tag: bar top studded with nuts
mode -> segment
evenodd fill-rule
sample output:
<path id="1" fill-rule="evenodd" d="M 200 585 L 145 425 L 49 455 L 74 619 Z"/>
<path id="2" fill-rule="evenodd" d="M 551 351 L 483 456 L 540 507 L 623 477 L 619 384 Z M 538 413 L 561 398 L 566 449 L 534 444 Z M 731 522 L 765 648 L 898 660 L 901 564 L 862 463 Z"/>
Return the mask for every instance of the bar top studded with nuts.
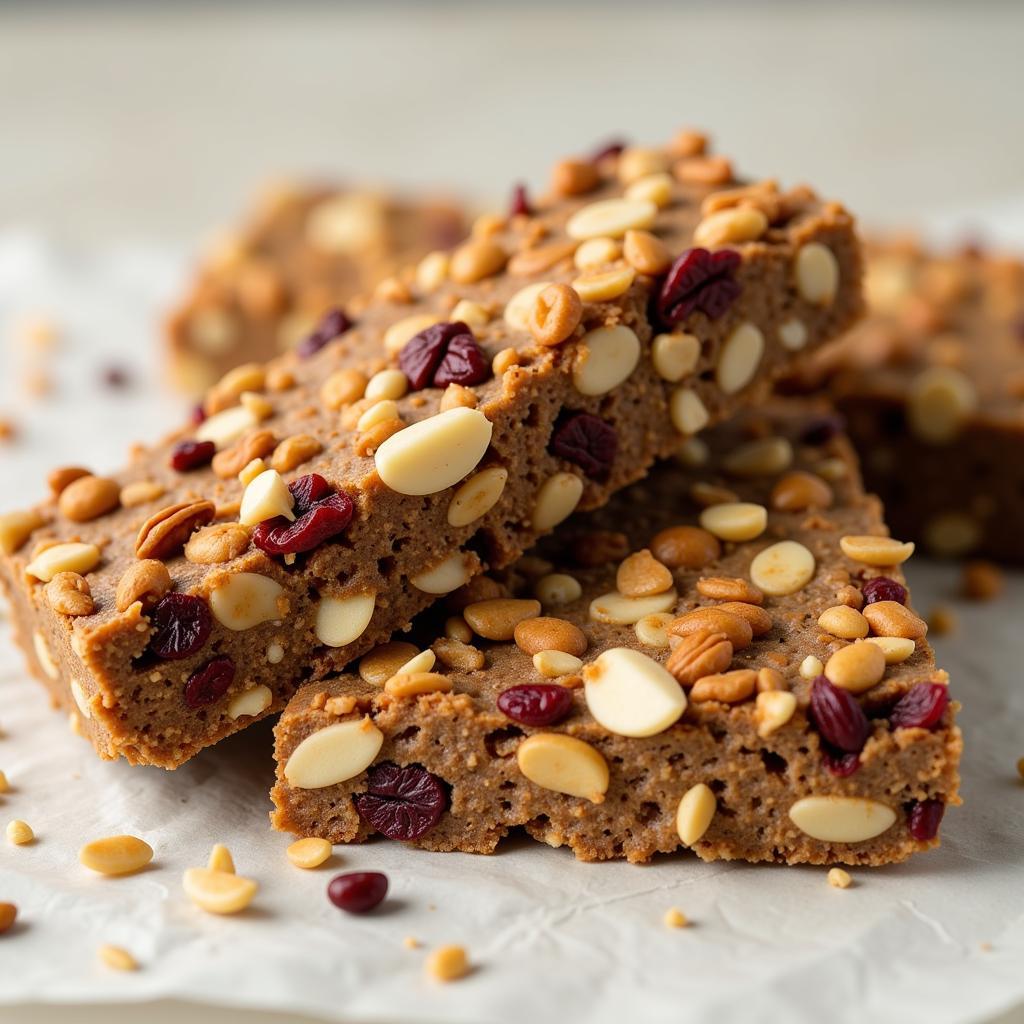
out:
<path id="1" fill-rule="evenodd" d="M 722 426 L 686 447 L 684 467 L 663 466 L 598 512 L 579 518 L 501 577 L 479 576 L 425 615 L 408 641 L 387 643 L 363 657 L 356 673 L 301 688 L 278 722 L 274 825 L 282 829 L 335 842 L 359 841 L 375 833 L 438 850 L 490 852 L 514 826 L 585 859 L 646 859 L 685 845 L 706 859 L 873 864 L 897 861 L 935 844 L 944 808 L 957 802 L 960 739 L 945 673 L 936 668 L 923 621 L 911 610 L 900 567 L 914 547 L 886 535 L 877 499 L 863 495 L 851 449 L 832 416 L 809 417 L 806 409 L 777 409 Z"/>
<path id="2" fill-rule="evenodd" d="M 865 285 L 872 316 L 815 362 L 814 385 L 824 376 L 847 420 L 851 437 L 862 457 L 867 485 L 883 497 L 894 528 L 940 556 L 983 554 L 1002 562 L 1024 562 L 1024 543 L 1017 525 L 1024 514 L 1024 463 L 1008 454 L 1020 446 L 1024 422 L 1024 262 L 971 248 L 945 256 L 908 240 L 870 245 Z"/>
<path id="3" fill-rule="evenodd" d="M 591 158 L 558 163 L 550 196 L 535 202 L 519 188 L 508 216 L 481 217 L 465 244 L 427 258 L 408 276 L 387 281 L 364 310 L 332 310 L 295 351 L 268 364 L 237 367 L 209 391 L 196 424 L 135 457 L 126 471 L 108 479 L 70 466 L 51 475 L 54 497 L 46 506 L 0 519 L 1 575 L 13 604 L 17 633 L 34 670 L 103 756 L 174 767 L 207 745 L 278 709 L 301 683 L 339 669 L 407 625 L 416 613 L 487 566 L 501 568 L 576 509 L 598 506 L 701 428 L 760 398 L 773 380 L 850 324 L 860 313 L 860 253 L 849 214 L 804 188 L 781 193 L 772 182 L 738 186 L 727 158 L 707 153 L 705 137 L 685 131 L 665 149 L 610 148 Z"/>

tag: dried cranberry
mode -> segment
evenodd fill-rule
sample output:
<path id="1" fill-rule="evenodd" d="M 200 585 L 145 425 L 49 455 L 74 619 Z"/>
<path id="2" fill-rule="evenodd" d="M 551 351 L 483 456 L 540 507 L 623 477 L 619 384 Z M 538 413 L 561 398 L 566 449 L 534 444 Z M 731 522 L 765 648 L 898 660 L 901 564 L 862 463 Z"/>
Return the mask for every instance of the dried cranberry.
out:
<path id="1" fill-rule="evenodd" d="M 607 158 L 614 157 L 618 157 L 626 147 L 626 142 L 622 140 L 616 139 L 607 142 L 595 150 L 589 159 L 593 163 L 597 163 Z"/>
<path id="2" fill-rule="evenodd" d="M 824 676 L 818 676 L 812 684 L 810 696 L 810 708 L 813 719 L 823 738 L 838 750 L 849 753 L 860 753 L 872 729 L 862 707 L 851 693 L 835 686 Z"/>
<path id="3" fill-rule="evenodd" d="M 615 429 L 603 420 L 589 413 L 574 413 L 561 420 L 555 427 L 549 445 L 550 452 L 581 467 L 585 474 L 596 479 L 607 477 L 616 458 L 618 442 Z"/>
<path id="4" fill-rule="evenodd" d="M 514 217 L 518 215 L 528 215 L 532 212 L 527 193 L 526 186 L 521 183 L 517 183 L 513 188 L 509 211 L 509 216 Z"/>
<path id="5" fill-rule="evenodd" d="M 800 438 L 800 443 L 813 447 L 820 447 L 841 433 L 845 430 L 845 419 L 838 412 L 816 417 L 807 424 L 801 433 Z"/>
<path id="6" fill-rule="evenodd" d="M 911 728 L 915 727 L 929 729 L 934 728 L 940 721 L 948 705 L 949 699 L 948 686 L 938 683 L 918 683 L 911 688 L 895 705 L 890 715 L 890 723 L 895 728 Z"/>
<path id="7" fill-rule="evenodd" d="M 184 693 L 185 702 L 189 708 L 196 709 L 212 704 L 224 695 L 234 679 L 235 667 L 231 657 L 219 656 L 208 661 L 190 676 L 185 686 Z"/>
<path id="8" fill-rule="evenodd" d="M 349 330 L 354 325 L 342 309 L 336 308 L 326 313 L 312 333 L 299 343 L 296 349 L 298 356 L 303 359 L 309 358 L 333 340 Z"/>
<path id="9" fill-rule="evenodd" d="M 130 376 L 127 370 L 122 366 L 112 365 L 105 368 L 102 374 L 102 380 L 105 386 L 111 389 L 118 390 L 127 387 L 130 382 Z"/>
<path id="10" fill-rule="evenodd" d="M 420 765 L 399 766 L 388 761 L 373 768 L 369 774 L 367 791 L 354 797 L 357 812 L 379 832 L 392 839 L 406 841 L 418 839 L 435 827 L 448 805 L 447 795 L 442 781 Z"/>
<path id="11" fill-rule="evenodd" d="M 388 890 L 388 880 L 386 875 L 380 872 L 368 871 L 359 871 L 339 874 L 330 881 L 327 889 L 328 897 L 335 906 L 349 913 L 356 914 L 367 913 L 382 902 Z"/>
<path id="12" fill-rule="evenodd" d="M 855 773 L 860 767 L 860 757 L 858 753 L 848 753 L 837 750 L 826 743 L 822 743 L 822 756 L 825 766 L 829 773 L 837 777 L 847 777 Z"/>
<path id="13" fill-rule="evenodd" d="M 259 523 L 253 531 L 253 542 L 260 549 L 269 554 L 279 555 L 300 553 L 312 550 L 343 531 L 350 525 L 354 512 L 353 500 L 344 492 L 334 492 L 328 482 L 318 474 L 308 474 L 294 481 L 288 487 L 294 499 L 295 520 L 291 521 L 281 516 Z"/>
<path id="14" fill-rule="evenodd" d="M 176 445 L 171 454 L 170 464 L 173 469 L 179 472 L 185 472 L 208 464 L 212 459 L 216 451 L 216 447 L 213 441 L 204 441 L 186 440 Z"/>
<path id="15" fill-rule="evenodd" d="M 741 255 L 735 250 L 723 249 L 712 252 L 702 248 L 692 248 L 683 252 L 675 261 L 669 270 L 657 300 L 656 310 L 659 318 L 668 327 L 675 326 L 698 309 L 712 319 L 716 319 L 725 313 L 742 291 L 742 285 L 734 278 L 741 261 Z"/>
<path id="16" fill-rule="evenodd" d="M 490 372 L 486 357 L 477 344 L 469 327 L 464 323 L 457 321 L 435 324 L 420 332 L 407 342 L 399 354 L 399 364 L 408 379 L 413 390 L 419 390 L 431 385 L 442 387 L 454 382 L 468 387 L 486 380 Z"/>
<path id="17" fill-rule="evenodd" d="M 939 827 L 944 814 L 945 806 L 941 800 L 935 799 L 930 799 L 913 803 L 908 812 L 907 818 L 909 831 L 912 837 L 920 841 L 927 841 L 935 838 L 938 833 Z"/>
<path id="18" fill-rule="evenodd" d="M 888 577 L 880 576 L 865 581 L 862 587 L 862 593 L 866 605 L 881 601 L 893 601 L 902 605 L 906 603 L 907 597 L 907 590 L 902 584 Z"/>
<path id="19" fill-rule="evenodd" d="M 573 701 L 572 693 L 569 688 L 555 684 L 546 684 L 539 683 L 517 685 L 503 691 L 497 699 L 497 706 L 509 719 L 534 728 L 552 725 L 564 719 L 572 709 Z"/>
<path id="20" fill-rule="evenodd" d="M 184 594 L 171 593 L 162 598 L 156 605 L 150 615 L 151 622 L 154 629 L 149 645 L 150 652 L 160 658 L 174 660 L 186 658 L 200 650 L 208 639 L 212 626 L 212 617 L 206 601 L 201 597 Z"/>
<path id="21" fill-rule="evenodd" d="M 207 417 L 204 407 L 202 403 L 196 403 L 192 408 L 190 416 L 190 421 L 193 425 L 197 426 L 203 423 Z"/>

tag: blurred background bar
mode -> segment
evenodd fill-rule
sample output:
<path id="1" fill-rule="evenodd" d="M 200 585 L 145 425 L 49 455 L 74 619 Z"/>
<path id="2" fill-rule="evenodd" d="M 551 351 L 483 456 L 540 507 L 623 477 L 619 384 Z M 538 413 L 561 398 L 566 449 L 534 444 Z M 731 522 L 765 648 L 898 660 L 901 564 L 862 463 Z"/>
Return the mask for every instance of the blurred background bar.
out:
<path id="1" fill-rule="evenodd" d="M 585 150 L 621 129 L 640 141 L 661 139 L 681 124 L 708 127 L 742 168 L 768 169 L 787 182 L 805 176 L 876 224 L 904 224 L 1018 198 L 1024 188 L 1024 145 L 1020 109 L 1023 86 L 1024 3 L 593 3 L 274 3 L 25 3 L 0 3 L 0 228 L 32 226 L 57 239 L 89 244 L 116 237 L 187 245 L 238 210 L 258 182 L 276 173 L 424 186 L 447 184 L 485 202 L 504 198 L 508 183 L 522 177 L 539 185 L 553 157 Z"/>

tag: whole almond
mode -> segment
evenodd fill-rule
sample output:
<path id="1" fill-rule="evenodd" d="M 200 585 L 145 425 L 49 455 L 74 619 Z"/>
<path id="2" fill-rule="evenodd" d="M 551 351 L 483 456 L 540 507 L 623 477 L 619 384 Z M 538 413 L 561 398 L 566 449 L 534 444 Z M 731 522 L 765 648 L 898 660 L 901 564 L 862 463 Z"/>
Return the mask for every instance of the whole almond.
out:
<path id="1" fill-rule="evenodd" d="M 75 522 L 87 522 L 107 513 L 118 507 L 120 503 L 120 485 L 111 479 L 88 475 L 73 480 L 61 491 L 58 500 L 58 508 L 62 515 Z"/>
<path id="2" fill-rule="evenodd" d="M 151 607 L 170 591 L 172 583 L 168 570 L 163 563 L 155 559 L 145 559 L 131 563 L 119 581 L 115 596 L 115 606 L 119 612 L 125 612 L 135 601 L 142 601 L 144 609 Z"/>
<path id="3" fill-rule="evenodd" d="M 650 596 L 663 593 L 672 588 L 674 584 L 674 579 L 670 570 L 653 556 L 649 549 L 643 549 L 628 556 L 618 567 L 616 578 L 616 586 L 620 593 L 630 597 Z"/>
<path id="4" fill-rule="evenodd" d="M 752 642 L 753 632 L 751 625 L 746 619 L 728 610 L 723 610 L 721 606 L 713 606 L 694 609 L 675 619 L 668 625 L 667 630 L 670 635 L 684 637 L 697 632 L 708 631 L 724 633 L 730 641 L 735 651 L 742 650 Z"/>
<path id="5" fill-rule="evenodd" d="M 745 700 L 753 694 L 757 681 L 757 672 L 747 669 L 741 669 L 717 674 L 709 675 L 697 680 L 690 692 L 690 698 L 692 702 L 719 701 L 725 703 L 735 703 Z"/>
<path id="6" fill-rule="evenodd" d="M 878 601 L 864 607 L 862 613 L 870 625 L 873 633 L 878 636 L 891 637 L 899 637 L 916 640 L 922 639 L 927 633 L 928 627 L 925 621 L 903 605 L 893 601 Z"/>
<path id="7" fill-rule="evenodd" d="M 514 640 L 520 649 L 531 655 L 547 650 L 556 650 L 579 657 L 585 652 L 588 646 L 588 640 L 582 630 L 573 623 L 554 617 L 541 616 L 522 620 L 514 627 Z"/>
<path id="8" fill-rule="evenodd" d="M 750 626 L 754 637 L 759 637 L 770 631 L 773 625 L 773 620 L 769 612 L 758 606 L 750 603 L 739 601 L 728 601 L 715 607 L 744 619 Z"/>
<path id="9" fill-rule="evenodd" d="M 76 466 L 59 467 L 50 472 L 47 477 L 48 486 L 54 495 L 60 495 L 64 489 L 74 481 L 91 475 L 88 469 Z"/>
<path id="10" fill-rule="evenodd" d="M 460 284 L 468 284 L 480 281 L 497 273 L 505 266 L 508 257 L 504 249 L 498 243 L 484 239 L 472 239 L 459 246 L 451 255 L 449 273 L 452 280 Z"/>
<path id="11" fill-rule="evenodd" d="M 141 559 L 155 558 L 160 559 L 171 557 L 181 551 L 189 537 L 195 530 L 211 521 L 215 515 L 215 506 L 211 501 L 200 500 L 182 502 L 166 507 L 153 514 L 142 526 L 136 539 L 135 549 L 137 557 Z"/>
<path id="12" fill-rule="evenodd" d="M 702 629 L 686 635 L 672 652 L 666 663 L 666 668 L 682 686 L 691 685 L 702 677 L 725 671 L 731 663 L 734 651 L 733 647 L 726 634 L 708 629 Z"/>
<path id="13" fill-rule="evenodd" d="M 764 605 L 764 596 L 761 590 L 747 580 L 736 577 L 702 577 L 697 581 L 696 590 L 703 596 L 713 600 L 729 602 L 741 602 L 757 605 Z"/>
<path id="14" fill-rule="evenodd" d="M 280 442 L 274 450 L 270 462 L 270 467 L 280 473 L 284 473 L 294 469 L 322 451 L 323 446 L 316 438 L 308 434 L 297 434 L 289 437 Z"/>
<path id="15" fill-rule="evenodd" d="M 551 189 L 557 195 L 566 197 L 584 194 L 595 189 L 601 179 L 598 171 L 592 162 L 573 159 L 566 159 L 558 162 L 552 170 Z"/>

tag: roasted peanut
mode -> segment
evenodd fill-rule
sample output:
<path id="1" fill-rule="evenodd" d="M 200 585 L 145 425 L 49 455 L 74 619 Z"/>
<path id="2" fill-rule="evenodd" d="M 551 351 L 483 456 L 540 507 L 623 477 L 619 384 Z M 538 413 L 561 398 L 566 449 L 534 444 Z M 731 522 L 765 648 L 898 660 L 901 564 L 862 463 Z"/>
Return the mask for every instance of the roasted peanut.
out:
<path id="1" fill-rule="evenodd" d="M 119 581 L 115 596 L 115 606 L 119 612 L 125 612 L 135 601 L 142 601 L 144 609 L 151 607 L 170 591 L 172 584 L 170 575 L 165 565 L 160 561 L 153 559 L 144 559 L 131 564 Z"/>
<path id="2" fill-rule="evenodd" d="M 564 284 L 553 284 L 546 288 L 537 296 L 530 311 L 528 323 L 529 329 L 534 339 L 538 344 L 548 347 L 560 345 L 572 336 L 581 320 L 583 307 L 580 297 L 574 289 Z"/>
<path id="3" fill-rule="evenodd" d="M 747 669 L 741 669 L 703 677 L 697 680 L 690 692 L 690 698 L 693 702 L 718 701 L 725 703 L 735 703 L 745 700 L 753 694 L 757 680 L 757 672 Z"/>
<path id="4" fill-rule="evenodd" d="M 761 606 L 764 602 L 764 596 L 761 590 L 745 579 L 730 577 L 702 577 L 697 581 L 696 590 L 703 596 L 713 600 L 729 602 L 739 602 Z"/>
<path id="5" fill-rule="evenodd" d="M 514 638 L 518 647 L 528 654 L 533 655 L 541 651 L 556 650 L 579 657 L 586 651 L 588 644 L 585 634 L 574 624 L 562 619 L 546 616 L 523 619 L 514 627 Z"/>
<path id="6" fill-rule="evenodd" d="M 670 569 L 700 569 L 719 558 L 721 551 L 720 543 L 714 535 L 701 528 L 689 526 L 675 526 L 661 531 L 652 539 L 650 549 L 655 558 Z"/>
<path id="7" fill-rule="evenodd" d="M 724 633 L 730 641 L 734 650 L 742 650 L 752 642 L 753 630 L 749 622 L 744 618 L 729 610 L 725 610 L 720 606 L 697 608 L 682 615 L 669 624 L 668 631 L 670 635 L 682 637 L 705 630 Z"/>

